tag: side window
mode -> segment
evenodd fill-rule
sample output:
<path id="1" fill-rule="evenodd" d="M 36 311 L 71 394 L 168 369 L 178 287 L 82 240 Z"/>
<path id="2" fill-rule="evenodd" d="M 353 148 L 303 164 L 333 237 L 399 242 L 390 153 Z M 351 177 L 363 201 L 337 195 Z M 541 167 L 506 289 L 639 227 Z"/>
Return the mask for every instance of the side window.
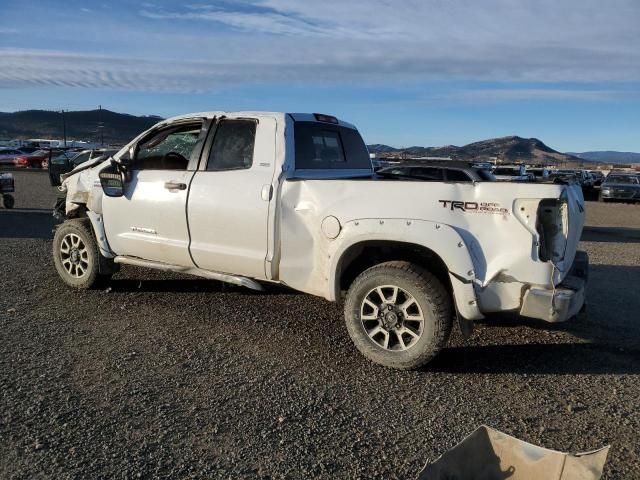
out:
<path id="1" fill-rule="evenodd" d="M 241 169 L 246 169 L 252 167 L 257 122 L 252 120 L 222 120 L 217 127 L 207 163 L 207 171 L 217 171 Z"/>
<path id="2" fill-rule="evenodd" d="M 472 181 L 471 177 L 465 172 L 461 170 L 446 170 L 446 181 L 463 182 L 467 182 Z"/>
<path id="3" fill-rule="evenodd" d="M 186 170 L 188 166 L 190 157 L 194 150 L 201 130 L 201 124 L 199 123 L 165 129 L 155 134 L 138 145 L 133 166 L 134 170 Z"/>

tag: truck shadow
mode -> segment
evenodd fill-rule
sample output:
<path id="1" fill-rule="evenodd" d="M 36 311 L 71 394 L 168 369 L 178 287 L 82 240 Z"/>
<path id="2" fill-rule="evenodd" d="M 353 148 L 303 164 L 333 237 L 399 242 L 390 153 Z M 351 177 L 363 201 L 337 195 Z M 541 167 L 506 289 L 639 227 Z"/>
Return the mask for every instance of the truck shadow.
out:
<path id="1" fill-rule="evenodd" d="M 590 242 L 604 242 L 627 243 L 640 243 L 640 229 L 625 227 L 611 227 L 589 226 L 585 226 L 580 240 Z"/>
<path id="2" fill-rule="evenodd" d="M 493 315 L 482 321 L 482 325 L 491 328 L 526 328 L 539 331 L 540 338 L 550 338 L 544 332 L 559 332 L 556 338 L 561 339 L 569 334 L 577 340 L 565 339 L 563 343 L 507 344 L 455 346 L 443 350 L 433 362 L 427 366 L 426 371 L 458 372 L 509 373 L 598 374 L 640 374 L 640 313 L 640 298 L 636 287 L 640 282 L 640 266 L 591 265 L 587 296 L 588 300 L 587 315 L 583 318 L 575 318 L 563 323 L 551 324 L 542 321 L 524 318 L 513 315 Z"/>
<path id="3" fill-rule="evenodd" d="M 430 363 L 424 368 L 425 372 L 459 373 L 526 374 L 640 374 L 640 350 L 628 350 L 615 347 L 584 343 L 561 343 L 557 344 L 514 344 L 454 347 L 445 349 Z"/>
<path id="4" fill-rule="evenodd" d="M 0 238 L 26 238 L 49 239 L 53 238 L 53 229 L 56 222 L 52 215 L 51 210 L 41 209 L 0 209 Z"/>

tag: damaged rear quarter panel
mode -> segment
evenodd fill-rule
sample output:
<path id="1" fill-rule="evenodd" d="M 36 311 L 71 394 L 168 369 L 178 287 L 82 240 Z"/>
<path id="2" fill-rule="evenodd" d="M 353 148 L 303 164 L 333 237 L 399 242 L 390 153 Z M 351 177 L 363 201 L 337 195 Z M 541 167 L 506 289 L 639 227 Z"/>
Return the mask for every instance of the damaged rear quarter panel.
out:
<path id="1" fill-rule="evenodd" d="M 483 311 L 514 309 L 520 306 L 523 284 L 551 285 L 552 265 L 537 259 L 537 233 L 528 228 L 514 214 L 514 203 L 517 198 L 560 198 L 563 186 L 503 183 L 410 182 L 366 179 L 353 180 L 284 180 L 280 202 L 280 251 L 279 279 L 293 288 L 335 300 L 338 267 L 341 253 L 358 241 L 375 239 L 415 243 L 431 249 L 444 260 L 449 270 L 461 284 L 471 279 L 471 295 L 456 292 L 456 302 L 471 302 L 475 291 Z M 343 227 L 336 239 L 329 239 L 321 230 L 322 219 L 334 215 Z M 443 226 L 438 231 L 435 224 Z"/>

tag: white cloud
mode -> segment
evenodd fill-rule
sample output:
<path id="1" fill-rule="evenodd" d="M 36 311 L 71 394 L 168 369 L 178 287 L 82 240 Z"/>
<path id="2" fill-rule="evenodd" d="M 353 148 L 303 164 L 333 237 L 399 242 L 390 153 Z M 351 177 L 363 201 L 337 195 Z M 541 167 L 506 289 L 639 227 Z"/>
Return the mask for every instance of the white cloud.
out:
<path id="1" fill-rule="evenodd" d="M 140 11 L 141 16 L 151 19 L 160 20 L 189 20 L 212 21 L 227 25 L 239 30 L 280 35 L 325 36 L 330 36 L 335 33 L 332 28 L 325 27 L 302 21 L 274 11 L 260 12 L 245 12 L 223 11 L 205 7 L 193 7 L 180 11 L 168 11 L 147 6 Z"/>
<path id="2" fill-rule="evenodd" d="M 46 48 L 0 48 L 0 87 L 18 87 L 26 85 L 62 85 L 133 90 L 176 91 L 206 91 L 243 85 L 300 83 L 378 85 L 420 84 L 435 80 L 459 80 L 522 83 L 640 82 L 640 3 L 636 0 L 612 0 L 605 3 L 594 0 L 537 1 L 495 0 L 474 1 L 422 0 L 324 0 L 320 3 L 295 0 L 254 0 L 242 3 L 228 1 L 167 7 L 144 2 L 128 24 L 99 25 L 100 38 L 82 53 L 68 51 L 69 39 L 53 31 Z M 536 88 L 460 91 L 457 99 L 495 101 L 525 98 L 569 98 L 588 101 L 608 98 L 607 89 Z M 101 55 L 92 52 L 117 51 L 121 54 Z M 103 22 L 97 14 L 86 21 Z"/>

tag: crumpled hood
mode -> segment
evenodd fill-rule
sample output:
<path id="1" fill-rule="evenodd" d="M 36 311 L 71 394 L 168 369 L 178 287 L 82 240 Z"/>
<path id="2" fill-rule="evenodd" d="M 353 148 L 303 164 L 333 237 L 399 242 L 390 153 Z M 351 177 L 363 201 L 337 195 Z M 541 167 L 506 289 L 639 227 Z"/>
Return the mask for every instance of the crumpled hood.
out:
<path id="1" fill-rule="evenodd" d="M 102 191 L 98 175 L 99 171 L 110 162 L 110 158 L 87 165 L 83 164 L 67 174 L 60 177 L 64 180 L 59 188 L 60 192 L 66 192 L 66 209 L 67 215 L 71 212 L 78 209 L 80 204 L 85 204 L 87 208 L 97 213 L 102 212 L 101 205 Z"/>
<path id="2" fill-rule="evenodd" d="M 100 157 L 96 157 L 95 159 L 82 163 L 74 168 L 74 169 L 64 174 L 60 175 L 60 179 L 63 181 L 75 174 L 93 167 L 100 164 L 105 160 Z"/>

